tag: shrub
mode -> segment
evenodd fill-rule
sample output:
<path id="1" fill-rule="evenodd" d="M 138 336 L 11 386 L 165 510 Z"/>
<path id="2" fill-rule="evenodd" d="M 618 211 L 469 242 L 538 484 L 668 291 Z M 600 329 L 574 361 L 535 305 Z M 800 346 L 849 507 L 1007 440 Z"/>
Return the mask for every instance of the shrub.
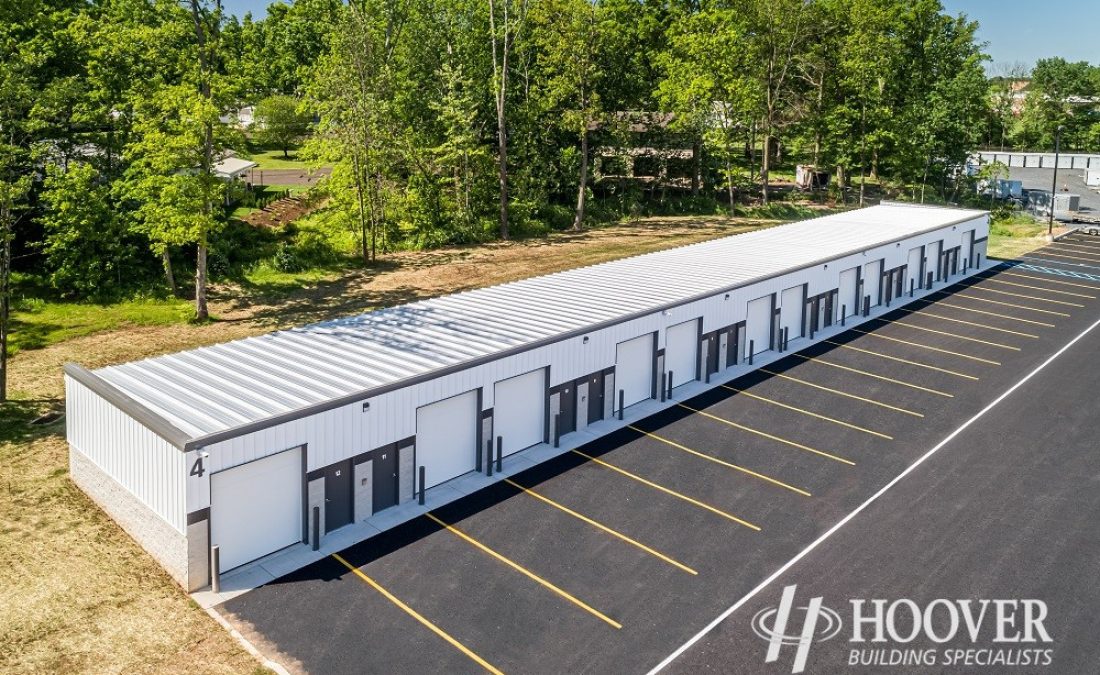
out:
<path id="1" fill-rule="evenodd" d="M 312 230 L 303 230 L 296 233 L 291 240 L 281 242 L 276 246 L 276 250 L 272 260 L 273 265 L 276 270 L 289 273 L 298 272 L 314 267 L 330 264 L 339 259 L 339 254 L 328 240 L 322 233 Z"/>

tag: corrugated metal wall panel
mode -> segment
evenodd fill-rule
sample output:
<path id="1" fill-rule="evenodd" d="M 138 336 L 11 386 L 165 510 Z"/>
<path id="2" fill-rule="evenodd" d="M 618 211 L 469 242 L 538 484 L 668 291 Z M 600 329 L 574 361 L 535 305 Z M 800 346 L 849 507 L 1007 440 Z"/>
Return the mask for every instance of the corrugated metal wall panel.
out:
<path id="1" fill-rule="evenodd" d="M 65 376 L 67 422 L 67 439 L 72 448 L 84 455 L 179 532 L 184 533 L 186 529 L 185 479 L 186 465 L 184 454 L 178 449 L 71 377 Z"/>

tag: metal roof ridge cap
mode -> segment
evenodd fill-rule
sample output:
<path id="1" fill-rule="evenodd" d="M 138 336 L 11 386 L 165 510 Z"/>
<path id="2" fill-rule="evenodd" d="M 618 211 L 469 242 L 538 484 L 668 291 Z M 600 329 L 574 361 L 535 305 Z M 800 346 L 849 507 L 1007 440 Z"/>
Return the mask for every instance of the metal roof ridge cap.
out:
<path id="1" fill-rule="evenodd" d="M 352 393 L 284 413 L 197 437 L 188 441 L 186 449 L 190 450 L 251 433 L 308 416 L 325 412 L 424 381 L 442 376 L 591 332 L 731 291 L 744 286 L 775 278 L 791 272 L 812 267 L 871 248 L 879 247 L 973 220 L 983 215 L 988 218 L 989 211 L 968 211 L 969 215 L 886 240 L 785 269 L 763 276 L 742 280 L 732 285 L 714 289 L 606 320 L 496 352 L 386 383 L 373 388 Z"/>
<path id="2" fill-rule="evenodd" d="M 108 381 L 75 362 L 68 362 L 63 365 L 63 372 L 113 405 L 125 414 L 180 450 L 186 451 L 194 438 L 180 429 L 165 418 L 134 399 Z"/>
<path id="3" fill-rule="evenodd" d="M 928 209 L 933 209 L 959 211 L 965 211 L 990 214 L 988 210 L 957 206 L 927 203 L 906 202 L 897 200 L 887 200 L 883 199 L 878 205 L 885 206 L 895 206 Z"/>

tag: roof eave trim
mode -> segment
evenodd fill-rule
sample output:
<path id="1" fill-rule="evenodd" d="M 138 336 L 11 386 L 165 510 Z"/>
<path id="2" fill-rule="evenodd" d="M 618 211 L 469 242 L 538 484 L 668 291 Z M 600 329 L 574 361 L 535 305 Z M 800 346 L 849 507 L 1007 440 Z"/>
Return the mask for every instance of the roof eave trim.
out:
<path id="1" fill-rule="evenodd" d="M 186 451 L 193 437 L 181 430 L 166 419 L 126 394 L 109 382 L 78 364 L 70 362 L 64 364 L 63 369 L 65 374 L 81 384 L 136 421 L 178 449 Z"/>
<path id="2" fill-rule="evenodd" d="M 725 293 L 800 270 L 814 267 L 864 250 L 887 245 L 982 218 L 988 219 L 989 211 L 971 211 L 969 215 L 880 243 L 854 249 L 844 253 L 787 269 L 715 290 L 710 291 L 590 325 L 466 361 L 461 362 L 375 387 L 311 405 L 306 407 L 193 438 L 186 442 L 185 451 L 194 450 L 227 440 L 359 402 L 386 393 L 504 358 L 583 335 L 615 325 Z"/>

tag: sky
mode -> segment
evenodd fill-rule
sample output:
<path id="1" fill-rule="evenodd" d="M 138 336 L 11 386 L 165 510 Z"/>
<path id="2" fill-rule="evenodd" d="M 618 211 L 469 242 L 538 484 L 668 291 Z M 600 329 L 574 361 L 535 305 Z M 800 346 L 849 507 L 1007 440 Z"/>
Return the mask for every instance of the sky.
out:
<path id="1" fill-rule="evenodd" d="M 1060 56 L 1070 61 L 1085 61 L 1100 65 L 1100 0 L 1046 0 L 1039 2 L 1032 0 L 941 0 L 947 12 L 953 14 L 963 13 L 980 24 L 978 35 L 980 40 L 988 43 L 985 49 L 993 61 L 986 67 L 996 74 L 996 64 L 1022 62 L 1030 68 L 1040 58 Z"/>
<path id="2" fill-rule="evenodd" d="M 1059 56 L 1071 61 L 1083 60 L 1100 65 L 1100 0 L 971 0 L 941 0 L 947 12 L 953 14 L 963 13 L 980 22 L 979 39 L 988 43 L 986 50 L 992 60 L 988 67 L 995 73 L 997 64 L 1021 62 L 1030 67 L 1040 58 Z M 250 10 L 256 19 L 264 16 L 269 0 L 223 0 L 224 7 L 231 13 L 242 16 Z"/>

